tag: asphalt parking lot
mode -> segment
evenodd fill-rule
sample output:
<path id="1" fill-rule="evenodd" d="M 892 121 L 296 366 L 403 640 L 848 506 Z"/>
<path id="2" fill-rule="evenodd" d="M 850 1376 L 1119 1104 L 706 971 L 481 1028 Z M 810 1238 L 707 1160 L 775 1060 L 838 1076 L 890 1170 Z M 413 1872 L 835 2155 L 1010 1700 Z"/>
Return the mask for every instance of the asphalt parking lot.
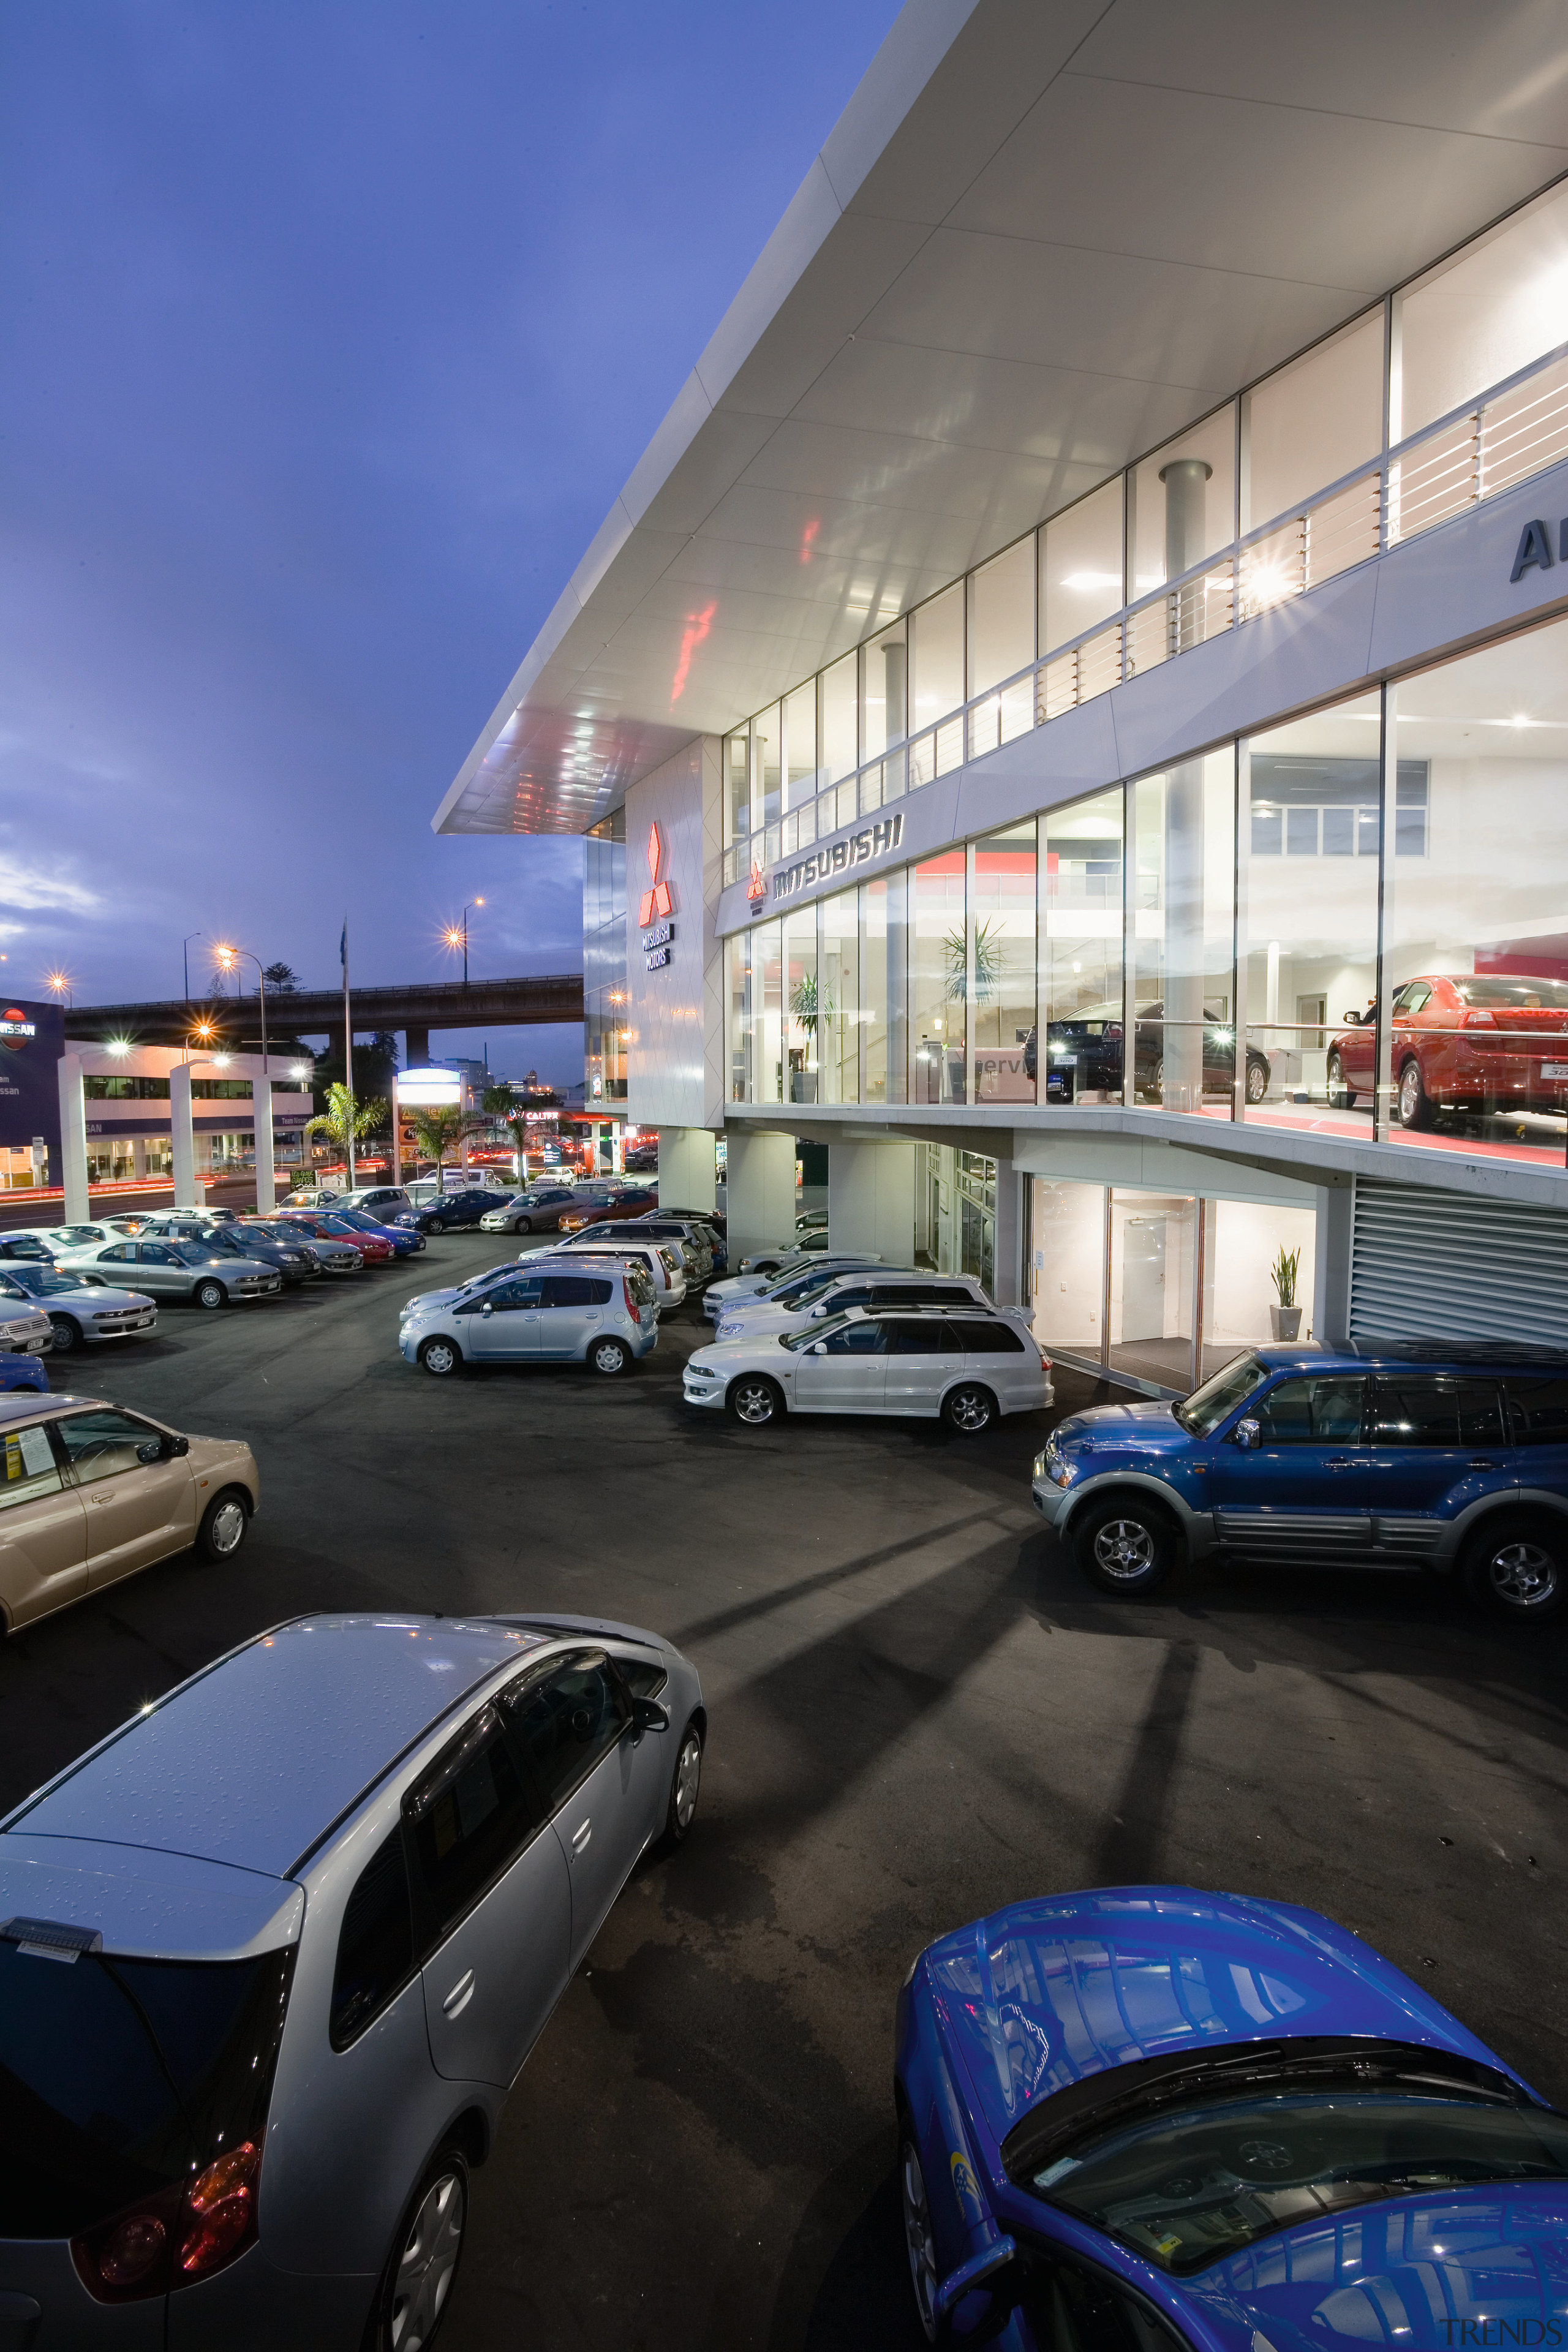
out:
<path id="1" fill-rule="evenodd" d="M 153 1344 L 54 1365 L 55 1385 L 137 1406 L 180 1428 L 248 1439 L 261 1466 L 264 1507 L 237 1562 L 218 1570 L 184 1556 L 23 1633 L 0 1651 L 0 1800 L 7 1805 L 145 1701 L 266 1623 L 308 1609 L 573 1609 L 648 1623 L 679 1640 L 702 1671 L 711 1726 L 698 1825 L 686 1849 L 636 1874 L 529 2063 L 485 2170 L 444 2343 L 456 2352 L 500 2347 L 838 2347 L 917 2344 L 891 2175 L 890 2041 L 895 1990 L 920 1944 L 1022 1895 L 1105 1882 L 1190 1881 L 1320 1906 L 1391 1955 L 1560 2103 L 1568 2102 L 1563 1946 L 1565 1629 L 1525 1640 L 1477 1616 L 1454 1594 L 1406 1580 L 1187 1571 L 1153 1604 L 1122 1605 L 1094 1596 L 1034 1517 L 1026 1482 L 1046 1419 L 1010 1422 L 974 1442 L 913 1423 L 801 1422 L 754 1436 L 681 1406 L 679 1364 L 709 1330 L 695 1307 L 666 1322 L 658 1355 L 618 1382 L 559 1369 L 497 1370 L 443 1385 L 402 1364 L 393 1347 L 399 1301 L 508 1254 L 468 1235 L 444 1237 L 412 1265 L 219 1315 L 167 1309 Z M 1088 1381 L 1058 1373 L 1058 1412 L 1096 1401 Z"/>

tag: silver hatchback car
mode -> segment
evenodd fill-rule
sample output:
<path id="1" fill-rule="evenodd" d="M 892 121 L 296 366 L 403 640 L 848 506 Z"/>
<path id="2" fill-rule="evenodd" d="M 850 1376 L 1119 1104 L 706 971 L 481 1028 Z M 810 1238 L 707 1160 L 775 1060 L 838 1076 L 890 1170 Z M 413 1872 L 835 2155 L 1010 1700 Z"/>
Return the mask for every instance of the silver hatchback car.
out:
<path id="1" fill-rule="evenodd" d="M 464 2242 L 469 2169 L 488 2155 L 508 2090 L 645 1847 L 684 1839 L 695 1812 L 707 1719 L 696 1670 L 657 1634 L 585 1618 L 442 1620 L 386 1615 L 304 1617 L 258 1636 L 136 1717 L 0 1822 L 0 2343 L 174 2352 L 411 2352 L 428 2344 L 443 2315 Z"/>
<path id="2" fill-rule="evenodd" d="M 500 1281 L 488 1280 L 447 1294 L 437 1293 L 409 1302 L 400 1322 L 398 1345 L 405 1360 L 438 1378 L 450 1378 L 470 1364 L 579 1362 L 603 1376 L 616 1377 L 658 1346 L 658 1322 L 653 1286 L 646 1270 L 626 1259 L 574 1268 L 552 1252 L 545 1262 L 528 1256 Z"/>

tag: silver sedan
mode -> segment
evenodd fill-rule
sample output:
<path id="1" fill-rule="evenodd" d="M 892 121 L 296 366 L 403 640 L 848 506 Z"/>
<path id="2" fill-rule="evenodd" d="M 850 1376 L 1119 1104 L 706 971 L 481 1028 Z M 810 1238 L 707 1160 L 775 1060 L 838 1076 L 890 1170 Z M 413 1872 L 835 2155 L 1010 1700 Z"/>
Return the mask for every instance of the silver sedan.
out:
<path id="1" fill-rule="evenodd" d="M 31 1264 L 15 1263 L 6 1267 L 7 1284 L 30 1297 L 49 1318 L 53 1354 L 70 1352 L 84 1344 L 150 1335 L 156 1328 L 156 1307 L 151 1295 L 112 1286 L 100 1277 Z"/>
<path id="2" fill-rule="evenodd" d="M 92 1273 L 112 1282 L 134 1282 L 138 1289 L 159 1298 L 180 1299 L 209 1309 L 279 1295 L 283 1282 L 277 1269 L 258 1260 L 215 1255 L 196 1241 L 126 1240 L 61 1253 L 57 1262 L 61 1270 Z"/>

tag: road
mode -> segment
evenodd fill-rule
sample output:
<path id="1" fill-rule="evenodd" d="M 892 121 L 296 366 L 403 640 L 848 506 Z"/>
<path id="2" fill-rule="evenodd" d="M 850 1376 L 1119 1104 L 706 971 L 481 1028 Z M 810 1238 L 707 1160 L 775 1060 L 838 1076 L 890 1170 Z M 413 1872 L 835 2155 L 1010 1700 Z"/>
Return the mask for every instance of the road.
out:
<path id="1" fill-rule="evenodd" d="M 169 1310 L 152 1347 L 71 1364 L 69 1382 L 190 1430 L 246 1436 L 262 1465 L 263 1510 L 238 1560 L 217 1570 L 184 1557 L 16 1637 L 0 1654 L 0 1798 L 8 1804 L 142 1703 L 264 1624 L 306 1609 L 573 1609 L 647 1623 L 673 1635 L 699 1662 L 712 1714 L 700 1811 L 688 1847 L 635 1874 L 523 2074 L 476 2191 L 472 2228 L 443 2344 L 455 2352 L 530 2344 L 563 2352 L 915 2346 L 890 2171 L 889 2036 L 896 1988 L 915 1950 L 934 1934 L 1025 1894 L 1103 1882 L 1188 1881 L 1321 1906 L 1390 1954 L 1558 2101 L 1568 2101 L 1563 1983 L 1565 1630 L 1524 1638 L 1477 1617 L 1452 1593 L 1398 1578 L 1189 1572 L 1150 1605 L 1100 1600 L 1037 1526 L 1026 1484 L 1043 1419 L 963 1442 L 926 1424 L 807 1421 L 753 1436 L 681 1407 L 679 1363 L 707 1331 L 693 1309 L 667 1323 L 658 1356 L 618 1384 L 561 1370 L 499 1370 L 444 1386 L 404 1366 L 393 1349 L 398 1301 L 503 1254 L 477 1236 L 446 1236 L 411 1267 L 219 1316 Z M 1058 1374 L 1061 1410 L 1103 1393 Z"/>

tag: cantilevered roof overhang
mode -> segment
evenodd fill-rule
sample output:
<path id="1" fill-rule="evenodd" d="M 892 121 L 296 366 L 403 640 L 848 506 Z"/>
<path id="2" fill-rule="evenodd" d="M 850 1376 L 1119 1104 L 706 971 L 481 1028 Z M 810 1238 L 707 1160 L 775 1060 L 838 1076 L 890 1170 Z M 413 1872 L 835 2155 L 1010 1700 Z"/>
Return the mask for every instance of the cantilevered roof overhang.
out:
<path id="1" fill-rule="evenodd" d="M 629 784 L 702 732 L 725 730 L 834 657 L 1568 169 L 1568 0 L 1314 0 L 1310 7 L 1210 0 L 910 0 L 442 801 L 434 829 L 449 833 L 580 832 L 616 806 Z"/>

